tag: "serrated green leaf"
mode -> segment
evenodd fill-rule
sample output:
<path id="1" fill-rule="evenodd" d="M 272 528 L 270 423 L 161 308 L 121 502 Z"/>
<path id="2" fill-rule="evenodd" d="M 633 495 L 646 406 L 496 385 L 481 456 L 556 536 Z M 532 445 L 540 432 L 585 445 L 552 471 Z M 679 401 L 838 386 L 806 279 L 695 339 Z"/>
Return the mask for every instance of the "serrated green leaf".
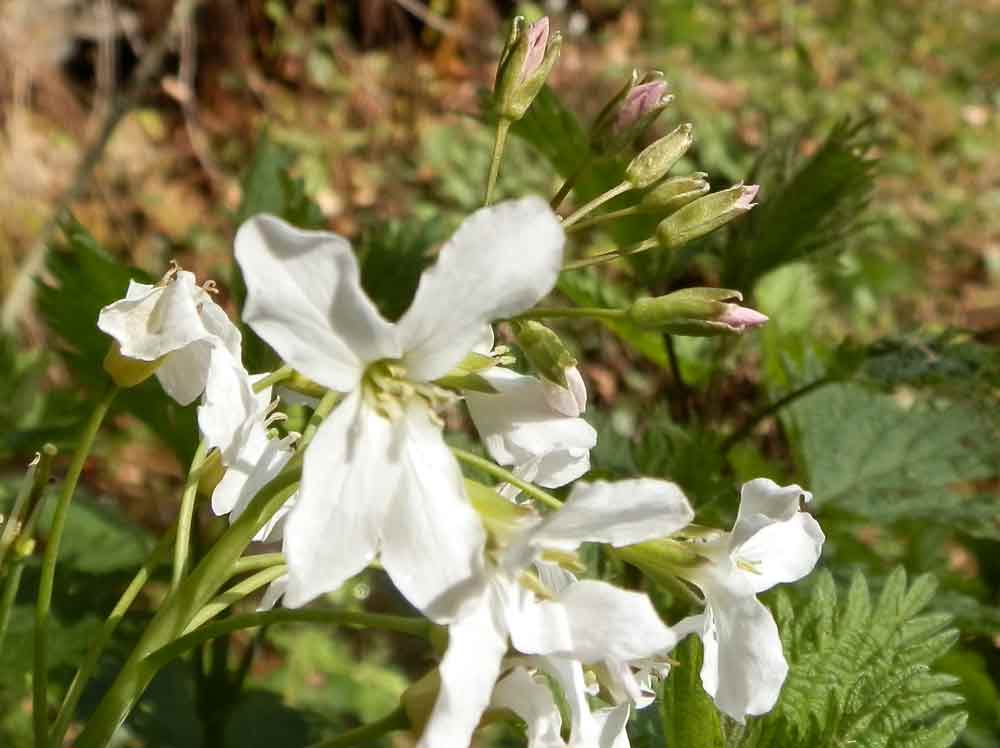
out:
<path id="1" fill-rule="evenodd" d="M 992 415 L 957 402 L 944 407 L 918 402 L 906 409 L 889 396 L 852 384 L 833 384 L 813 392 L 785 410 L 785 418 L 819 510 L 829 507 L 881 523 L 913 518 L 957 528 L 980 537 L 1000 538 L 1000 515 L 996 498 L 970 493 L 961 487 L 1000 476 L 1000 443 L 996 439 Z"/>

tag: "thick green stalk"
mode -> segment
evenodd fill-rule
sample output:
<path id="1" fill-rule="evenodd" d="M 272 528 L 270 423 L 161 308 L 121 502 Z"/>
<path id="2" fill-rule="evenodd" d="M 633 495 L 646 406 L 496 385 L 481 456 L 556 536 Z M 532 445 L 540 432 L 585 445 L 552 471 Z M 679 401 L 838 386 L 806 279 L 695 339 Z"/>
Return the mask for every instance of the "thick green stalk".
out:
<path id="1" fill-rule="evenodd" d="M 347 748 L 360 745 L 371 746 L 373 740 L 389 732 L 408 729 L 410 724 L 403 707 L 399 707 L 382 719 L 354 729 L 335 737 L 312 744 L 307 748 Z"/>
<path id="2" fill-rule="evenodd" d="M 283 553 L 264 553 L 246 556 L 239 559 L 233 566 L 231 572 L 231 576 L 235 576 L 246 573 L 259 571 L 259 570 L 285 563 L 285 558 Z"/>
<path id="3" fill-rule="evenodd" d="M 101 655 L 124 616 L 158 566 L 163 562 L 172 546 L 177 529 L 175 525 L 166 532 L 126 588 L 103 624 L 77 671 L 60 708 L 51 732 L 50 745 L 57 747 L 63 744 L 66 733 L 84 689 L 95 671 Z"/>
<path id="4" fill-rule="evenodd" d="M 85 463 L 104 418 L 118 391 L 117 387 L 113 386 L 108 389 L 94 409 L 85 427 L 73 456 L 57 502 L 42 561 L 35 614 L 33 688 L 33 718 L 36 748 L 46 747 L 48 728 L 47 712 L 48 668 L 47 633 L 56 566 L 61 539 L 65 526 L 70 504 Z"/>
<path id="5" fill-rule="evenodd" d="M 285 365 L 276 370 L 269 375 L 261 379 L 254 383 L 253 388 L 254 392 L 261 392 L 266 388 L 282 382 L 292 377 L 294 371 L 291 366 Z"/>
<path id="6" fill-rule="evenodd" d="M 495 187 L 503 157 L 507 136 L 511 123 L 509 119 L 502 117 L 498 121 L 494 145 L 491 157 L 490 169 L 485 193 L 484 206 L 492 204 Z"/>
<path id="7" fill-rule="evenodd" d="M 451 451 L 459 460 L 468 464 L 511 484 L 530 497 L 553 509 L 558 509 L 562 506 L 562 502 L 554 496 L 519 478 L 509 471 L 488 460 L 466 451 L 452 446 Z"/>
<path id="8" fill-rule="evenodd" d="M 429 639 L 435 626 L 425 618 L 407 617 L 351 611 L 310 608 L 304 609 L 292 609 L 280 608 L 234 616 L 207 624 L 175 640 L 150 654 L 147 659 L 151 667 L 159 668 L 176 658 L 204 643 L 240 630 L 261 627 L 284 622 L 302 622 L 325 623 L 364 628 L 374 628 Z"/>
<path id="9" fill-rule="evenodd" d="M 202 467 L 205 462 L 209 449 L 207 442 L 203 439 L 199 444 L 193 457 L 186 480 L 185 487 L 181 497 L 178 521 L 171 586 L 171 590 L 176 589 L 180 583 L 186 568 L 190 545 L 191 529 L 194 517 L 199 482 L 202 476 Z"/>
<path id="10" fill-rule="evenodd" d="M 191 573 L 165 602 L 146 629 L 136 647 L 92 716 L 76 744 L 77 748 L 103 748 L 134 706 L 156 672 L 157 666 L 146 659 L 148 655 L 181 636 L 190 621 L 231 575 L 232 566 L 236 562 L 259 529 L 296 492 L 301 475 L 301 457 L 297 454 L 283 472 L 258 494 L 243 513 L 218 540 Z"/>

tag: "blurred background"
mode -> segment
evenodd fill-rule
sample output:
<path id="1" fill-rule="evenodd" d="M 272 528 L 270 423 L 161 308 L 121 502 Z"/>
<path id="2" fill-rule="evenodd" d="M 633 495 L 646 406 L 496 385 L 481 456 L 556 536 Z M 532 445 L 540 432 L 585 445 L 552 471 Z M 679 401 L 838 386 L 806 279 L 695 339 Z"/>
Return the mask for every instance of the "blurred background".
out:
<path id="1" fill-rule="evenodd" d="M 498 189 L 502 195 L 555 192 L 584 139 L 570 112 L 585 126 L 634 68 L 663 70 L 676 98 L 650 136 L 690 121 L 697 139 L 683 166 L 708 172 L 714 188 L 745 180 L 761 182 L 760 208 L 730 230 L 697 245 L 681 264 L 656 258 L 564 278 L 559 290 L 566 301 L 591 307 L 691 284 L 738 288 L 774 321 L 745 340 L 674 338 L 574 323 L 559 328 L 577 354 L 591 394 L 589 418 L 600 431 L 594 475 L 658 474 L 682 483 L 706 522 L 732 518 L 738 482 L 761 474 L 810 487 L 829 539 L 824 562 L 839 583 L 861 568 L 876 593 L 896 565 L 941 581 L 928 605 L 953 616 L 961 641 L 936 666 L 956 676 L 969 718 L 962 745 L 1000 747 L 1000 564 L 998 400 L 1000 373 L 1000 3 L 996 0 L 758 0 L 562 0 L 523 4 L 475 0 L 4 0 L 0 4 L 0 279 L 3 297 L 0 378 L 2 495 L 11 497 L 27 462 L 45 440 L 67 451 L 99 378 L 106 343 L 93 326 L 99 306 L 121 296 L 129 273 L 162 274 L 171 260 L 219 283 L 231 311 L 238 309 L 239 283 L 233 279 L 232 236 L 240 220 L 263 209 L 350 236 L 363 260 L 366 285 L 389 317 L 402 311 L 429 250 L 480 203 L 493 135 L 487 97 L 510 16 L 548 14 L 565 41 L 547 93 L 511 142 Z M 128 727 L 127 744 L 154 746 L 295 746 L 388 713 L 409 681 L 432 666 L 426 652 L 406 639 L 299 626 L 224 641 L 194 665 L 176 663 L 159 678 Z M 126 397 L 87 466 L 59 569 L 53 690 L 61 694 L 92 632 L 159 533 L 172 522 L 194 440 L 193 414 L 166 404 L 153 388 Z M 0 745 L 28 745 L 31 562 L 0 661 Z M 339 594 L 340 603 L 398 612 L 403 606 L 378 573 L 371 571 Z M 641 223 L 582 235 L 579 252 L 600 249 L 646 228 Z M 141 614 L 115 638 L 119 657 L 142 625 Z M 639 724 L 632 745 L 659 746 L 654 728 Z M 200 541 L 208 544 L 221 525 L 208 513 L 201 517 Z M 575 200 L 601 190 L 597 174 Z M 155 584 L 140 609 L 155 608 Z"/>

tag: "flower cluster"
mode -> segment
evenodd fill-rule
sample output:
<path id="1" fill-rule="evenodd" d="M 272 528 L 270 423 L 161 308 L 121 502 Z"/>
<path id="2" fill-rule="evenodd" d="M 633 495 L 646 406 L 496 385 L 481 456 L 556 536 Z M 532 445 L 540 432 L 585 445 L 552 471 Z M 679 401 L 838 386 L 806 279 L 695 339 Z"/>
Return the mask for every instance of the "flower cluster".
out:
<path id="1" fill-rule="evenodd" d="M 531 315 L 565 269 L 566 232 L 583 214 L 561 218 L 543 198 L 527 197 L 487 206 L 468 216 L 421 277 L 411 305 L 397 322 L 386 320 L 362 288 L 357 260 L 348 240 L 331 232 L 300 230 L 271 215 L 255 215 L 237 231 L 234 250 L 248 290 L 242 320 L 279 355 L 291 377 L 251 375 L 241 363 L 240 332 L 192 274 L 175 267 L 154 286 L 132 283 L 124 299 L 103 309 L 98 325 L 115 340 L 106 367 L 120 384 L 131 385 L 155 373 L 168 395 L 185 405 L 201 397 L 198 414 L 204 446 L 215 450 L 225 470 L 212 495 L 213 510 L 234 520 L 293 459 L 302 463 L 301 483 L 285 505 L 259 522 L 257 540 L 281 543 L 288 574 L 272 584 L 264 605 L 305 606 L 377 561 L 409 603 L 449 633 L 440 665 L 403 700 L 423 748 L 464 748 L 485 716 L 513 713 L 525 722 L 530 746 L 626 747 L 629 710 L 649 705 L 671 666 L 670 651 L 684 636 L 699 635 L 704 645 L 703 686 L 723 712 L 737 720 L 771 710 L 788 671 L 775 622 L 756 594 L 809 573 L 819 558 L 824 534 L 802 507 L 809 493 L 762 478 L 743 485 L 736 524 L 727 532 L 692 525 L 696 513 L 678 485 L 652 478 L 583 482 L 598 435 L 583 417 L 588 395 L 575 360 L 554 332 Z M 703 174 L 665 179 L 692 141 L 691 126 L 683 126 L 640 152 L 629 164 L 623 189 L 649 190 L 643 202 L 666 213 L 653 243 L 671 249 L 750 209 L 757 188 L 740 186 L 710 195 Z M 722 289 L 687 289 L 605 313 L 677 334 L 733 334 L 761 325 L 767 318 L 737 304 L 740 293 Z M 559 52 L 545 25 L 515 25 L 496 83 L 501 118 L 516 119 L 526 112 Z M 669 101 L 659 75 L 634 76 L 598 117 L 591 132 L 595 153 L 621 154 Z M 684 586 L 700 602 L 691 616 L 667 625 L 644 594 L 585 577 L 576 551 L 594 542 L 654 580 Z M 463 400 L 501 485 L 487 485 L 463 477 L 458 458 L 470 456 L 447 445 L 441 412 Z M 329 413 L 308 436 L 285 431 L 270 383 L 285 390 L 305 381 Z M 495 344 L 493 325 L 502 321 L 537 375 L 515 371 L 510 349 Z M 563 503 L 543 491 L 572 485 Z M 567 704 L 571 724 L 563 726 L 559 703 Z"/>

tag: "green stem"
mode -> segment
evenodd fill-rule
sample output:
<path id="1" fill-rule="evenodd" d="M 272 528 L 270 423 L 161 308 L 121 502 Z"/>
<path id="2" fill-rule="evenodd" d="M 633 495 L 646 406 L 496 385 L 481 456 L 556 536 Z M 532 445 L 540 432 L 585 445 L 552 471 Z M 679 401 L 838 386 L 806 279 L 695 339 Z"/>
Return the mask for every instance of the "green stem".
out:
<path id="1" fill-rule="evenodd" d="M 801 397 L 821 387 L 836 381 L 833 377 L 822 377 L 789 393 L 751 415 L 743 426 L 723 440 L 720 446 L 721 452 L 726 453 L 738 442 L 750 436 L 759 423 Z"/>
<path id="2" fill-rule="evenodd" d="M 589 153 L 575 170 L 565 181 L 555 196 L 551 199 L 550 204 L 553 210 L 557 209 L 568 195 L 582 175 L 592 163 L 592 158 Z"/>
<path id="3" fill-rule="evenodd" d="M 584 220 L 578 222 L 566 229 L 567 233 L 578 231 L 597 225 L 609 222 L 616 219 L 645 212 L 638 206 L 632 206 L 603 214 Z"/>
<path id="4" fill-rule="evenodd" d="M 175 546 L 171 590 L 176 589 L 179 585 L 186 569 L 190 546 L 191 530 L 195 509 L 199 482 L 202 476 L 202 469 L 209 451 L 208 443 L 203 439 L 199 444 L 192 459 L 181 500 L 177 523 L 178 527 Z"/>
<path id="5" fill-rule="evenodd" d="M 11 510 L 6 519 L 0 532 L 0 570 L 8 553 L 18 537 L 30 537 L 32 530 L 27 530 L 27 522 L 24 517 L 37 516 L 34 510 L 40 503 L 43 491 L 47 486 L 53 460 L 58 451 L 54 445 L 46 443 L 39 452 L 37 459 L 29 468 Z"/>
<path id="6" fill-rule="evenodd" d="M 269 375 L 255 382 L 253 386 L 253 392 L 258 393 L 269 387 L 282 382 L 293 377 L 294 371 L 291 366 L 285 365 L 276 370 Z"/>
<path id="7" fill-rule="evenodd" d="M 511 123 L 509 119 L 502 117 L 497 121 L 497 129 L 491 159 L 490 169 L 485 193 L 484 206 L 488 206 L 492 203 L 496 182 L 498 177 L 506 142 L 507 137 Z"/>
<path id="8" fill-rule="evenodd" d="M 435 625 L 422 618 L 375 614 L 363 612 L 312 608 L 300 609 L 279 608 L 234 616 L 210 623 L 186 634 L 150 653 L 146 658 L 147 664 L 157 669 L 176 658 L 208 641 L 245 629 L 261 627 L 284 622 L 326 623 L 365 628 L 374 628 L 428 639 Z"/>
<path id="9" fill-rule="evenodd" d="M 285 559 L 284 554 L 280 553 L 263 553 L 243 557 L 234 563 L 231 572 L 231 576 L 235 576 L 246 573 L 253 572 L 280 564 L 285 564 Z"/>
<path id="10" fill-rule="evenodd" d="M 287 567 L 283 564 L 264 569 L 231 587 L 222 593 L 202 608 L 194 617 L 185 629 L 185 634 L 197 629 L 220 613 L 276 579 L 287 573 Z"/>
<path id="11" fill-rule="evenodd" d="M 633 185 L 625 180 L 609 190 L 593 199 L 568 216 L 563 221 L 563 228 L 571 226 L 579 220 L 594 210 L 610 200 L 633 189 Z"/>
<path id="12" fill-rule="evenodd" d="M 177 528 L 175 523 L 163 536 L 126 588 L 103 624 L 73 679 L 57 715 L 51 734 L 50 745 L 57 747 L 63 745 L 66 733 L 84 689 L 95 671 L 101 655 L 124 616 L 154 572 L 167 556 L 174 540 Z"/>
<path id="13" fill-rule="evenodd" d="M 340 394 L 333 391 L 327 391 L 322 397 L 303 431 L 302 437 L 297 441 L 296 448 L 298 454 L 302 453 L 311 441 L 323 420 L 332 410 L 339 400 Z"/>
<path id="14" fill-rule="evenodd" d="M 42 561 L 35 615 L 33 685 L 33 716 L 35 744 L 38 748 L 45 748 L 47 739 L 48 727 L 47 711 L 48 667 L 47 633 L 58 553 L 68 514 L 69 507 L 79 479 L 100 427 L 118 391 L 117 386 L 111 386 L 99 401 L 85 427 L 78 445 L 74 453 L 57 502 Z"/>
<path id="15" fill-rule="evenodd" d="M 562 502 L 554 496 L 519 478 L 509 471 L 488 460 L 456 447 L 450 447 L 451 451 L 460 461 L 479 469 L 514 486 L 530 497 L 553 509 L 558 509 L 562 506 Z"/>
<path id="16" fill-rule="evenodd" d="M 521 320 L 555 318 L 569 318 L 606 319 L 615 320 L 624 319 L 627 315 L 627 310 L 611 308 L 573 307 L 537 307 L 525 313 L 515 316 L 511 320 Z"/>
<path id="17" fill-rule="evenodd" d="M 567 263 L 563 266 L 562 271 L 574 270 L 615 260 L 624 257 L 637 254 L 654 248 L 658 246 L 658 241 L 654 238 L 650 238 L 630 248 L 623 250 L 615 250 L 602 253 Z"/>
<path id="18" fill-rule="evenodd" d="M 24 563 L 12 563 L 8 569 L 2 595 L 0 599 L 0 652 L 2 652 L 3 646 L 8 628 L 12 610 L 18 591 L 24 567 Z"/>
<path id="19" fill-rule="evenodd" d="M 308 748 L 347 748 L 358 745 L 372 745 L 375 739 L 389 732 L 408 729 L 410 725 L 409 720 L 402 706 L 400 706 L 384 718 L 349 731 L 338 736 L 311 744 Z"/>
<path id="20" fill-rule="evenodd" d="M 241 515 L 216 542 L 192 572 L 166 601 L 149 624 L 132 653 L 120 670 L 114 682 L 103 698 L 76 742 L 76 748 L 103 748 L 129 713 L 157 671 L 146 659 L 149 654 L 161 648 L 180 636 L 194 615 L 212 598 L 223 583 L 230 577 L 232 568 L 256 533 L 295 492 L 301 477 L 301 455 L 296 454 L 279 476 L 260 491 Z"/>

